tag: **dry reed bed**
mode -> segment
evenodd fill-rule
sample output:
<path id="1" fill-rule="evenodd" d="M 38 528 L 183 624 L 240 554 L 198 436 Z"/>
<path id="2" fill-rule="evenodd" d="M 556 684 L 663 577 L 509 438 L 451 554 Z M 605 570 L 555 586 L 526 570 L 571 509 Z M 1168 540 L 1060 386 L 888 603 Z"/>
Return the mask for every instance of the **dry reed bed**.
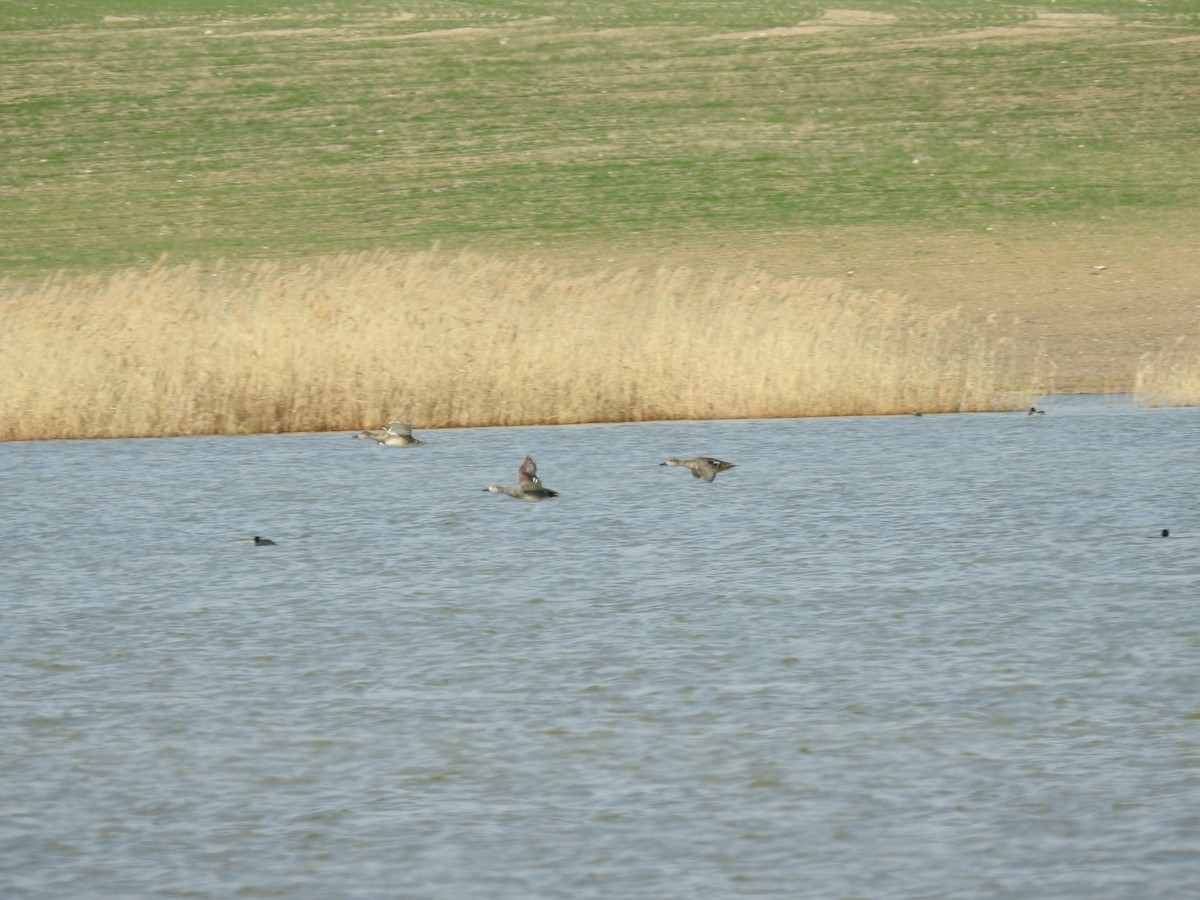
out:
<path id="1" fill-rule="evenodd" d="M 970 335 L 955 313 L 931 315 L 894 294 L 851 291 L 836 281 L 779 279 L 755 272 L 703 274 L 687 269 L 569 274 L 533 261 L 432 251 L 407 255 L 379 253 L 322 258 L 303 265 L 262 262 L 237 266 L 165 265 L 87 277 L 57 275 L 38 285 L 0 284 L 3 440 L 351 430 L 403 417 L 422 427 L 958 411 L 1019 407 L 1047 387 L 1039 380 L 1038 363 L 995 324 Z"/>
<path id="2" fill-rule="evenodd" d="M 1173 346 L 1157 353 L 1145 355 L 1139 364 L 1135 379 L 1135 394 L 1150 406 L 1200 406 L 1200 337 L 1180 337 Z"/>

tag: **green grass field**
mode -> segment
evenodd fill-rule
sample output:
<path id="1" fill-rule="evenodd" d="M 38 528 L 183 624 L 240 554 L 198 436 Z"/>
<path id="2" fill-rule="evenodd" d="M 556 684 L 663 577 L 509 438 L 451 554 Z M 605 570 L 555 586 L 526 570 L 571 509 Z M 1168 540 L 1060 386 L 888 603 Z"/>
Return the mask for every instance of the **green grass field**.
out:
<path id="1" fill-rule="evenodd" d="M 860 1 L 849 10 L 774 0 L 661 4 L 616 0 L 272 2 L 196 0 L 62 0 L 54 3 L 0 2 L 0 268 L 18 278 L 60 268 L 83 271 L 169 260 L 300 257 L 377 248 L 467 247 L 521 255 L 541 247 L 704 233 L 748 236 L 811 226 L 984 227 L 994 222 L 1038 224 L 1124 213 L 1177 215 L 1200 204 L 1200 8 L 1194 0 L 1044 0 L 1043 4 L 988 0 Z"/>

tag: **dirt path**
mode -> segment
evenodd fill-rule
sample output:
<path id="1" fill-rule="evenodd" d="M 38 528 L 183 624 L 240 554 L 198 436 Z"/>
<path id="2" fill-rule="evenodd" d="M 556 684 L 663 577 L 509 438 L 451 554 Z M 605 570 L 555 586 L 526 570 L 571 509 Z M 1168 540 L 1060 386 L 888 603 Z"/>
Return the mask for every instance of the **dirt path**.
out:
<path id="1" fill-rule="evenodd" d="M 837 278 L 856 288 L 898 290 L 932 311 L 960 306 L 968 318 L 981 321 L 994 314 L 1002 322 L 1015 322 L 1029 340 L 1042 340 L 1055 367 L 1054 390 L 1061 392 L 1128 392 L 1142 354 L 1169 347 L 1178 337 L 1200 335 L 1200 221 L 1124 217 L 1120 222 L 1108 218 L 1086 225 L 1076 223 L 1044 227 L 1036 233 L 1009 226 L 974 232 L 899 230 L 885 227 L 680 237 L 648 235 L 627 243 L 551 250 L 549 256 L 587 267 L 685 265 L 701 268 L 760 268 L 772 274 Z"/>

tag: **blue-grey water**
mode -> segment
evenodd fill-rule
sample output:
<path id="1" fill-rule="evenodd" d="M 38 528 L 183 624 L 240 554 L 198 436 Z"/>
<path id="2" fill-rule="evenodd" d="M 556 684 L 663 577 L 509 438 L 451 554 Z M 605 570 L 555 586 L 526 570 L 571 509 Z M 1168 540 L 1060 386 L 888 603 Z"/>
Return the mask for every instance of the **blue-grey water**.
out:
<path id="1" fill-rule="evenodd" d="M 1097 398 L 1051 398 L 1047 413 L 680 423 L 426 432 L 427 446 L 392 450 L 342 434 L 0 444 L 0 895 L 6 898 L 269 897 L 276 898 L 1197 897 L 1200 879 L 1200 409 L 1149 409 Z M 533 505 L 482 492 L 489 483 L 512 484 L 526 452 L 559 498 Z M 738 464 L 709 485 L 659 461 L 703 453 Z"/>

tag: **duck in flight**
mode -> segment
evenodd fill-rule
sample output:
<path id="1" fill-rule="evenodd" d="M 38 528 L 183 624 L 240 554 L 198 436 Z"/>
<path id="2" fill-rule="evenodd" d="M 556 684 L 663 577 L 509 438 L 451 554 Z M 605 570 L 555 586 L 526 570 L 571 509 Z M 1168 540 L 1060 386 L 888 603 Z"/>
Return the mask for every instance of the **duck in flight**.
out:
<path id="1" fill-rule="evenodd" d="M 702 456 L 687 460 L 682 460 L 675 458 L 669 458 L 659 465 L 673 467 L 683 467 L 688 469 L 694 477 L 702 479 L 706 482 L 712 482 L 718 473 L 732 468 L 736 465 L 713 457 Z"/>
<path id="2" fill-rule="evenodd" d="M 518 484 L 514 487 L 507 487 L 496 485 L 491 485 L 484 489 L 486 492 L 502 494 L 521 500 L 529 502 L 535 502 L 558 496 L 558 492 L 549 489 L 543 486 L 537 475 L 536 465 L 531 456 L 527 456 L 517 471 Z"/>
<path id="3" fill-rule="evenodd" d="M 377 442 L 384 446 L 394 447 L 415 446 L 425 443 L 412 435 L 412 425 L 404 422 L 393 421 L 383 431 L 361 431 L 355 437 L 359 439 L 369 439 Z"/>

